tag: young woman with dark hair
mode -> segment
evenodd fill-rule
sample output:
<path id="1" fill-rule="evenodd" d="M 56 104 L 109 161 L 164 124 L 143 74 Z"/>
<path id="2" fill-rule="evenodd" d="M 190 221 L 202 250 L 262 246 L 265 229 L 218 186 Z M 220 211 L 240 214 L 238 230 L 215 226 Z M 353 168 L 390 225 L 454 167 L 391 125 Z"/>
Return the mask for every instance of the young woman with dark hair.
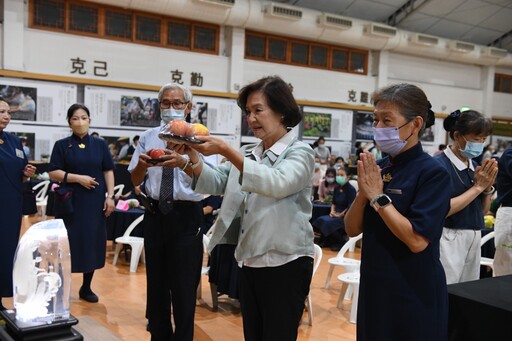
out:
<path id="1" fill-rule="evenodd" d="M 498 171 L 497 161 L 493 159 L 485 159 L 480 167 L 473 159 L 482 154 L 486 139 L 492 132 L 492 122 L 489 118 L 474 110 L 463 111 L 455 110 L 443 122 L 444 129 L 448 132 L 453 143 L 435 158 L 442 163 L 450 175 L 451 183 L 449 189 L 451 200 L 451 207 L 444 223 L 443 233 L 440 244 L 441 261 L 444 267 L 448 284 L 474 280 L 478 280 L 480 276 L 480 244 L 481 234 L 480 230 L 484 228 L 484 215 L 489 209 L 492 195 L 494 191 L 493 185 Z"/>

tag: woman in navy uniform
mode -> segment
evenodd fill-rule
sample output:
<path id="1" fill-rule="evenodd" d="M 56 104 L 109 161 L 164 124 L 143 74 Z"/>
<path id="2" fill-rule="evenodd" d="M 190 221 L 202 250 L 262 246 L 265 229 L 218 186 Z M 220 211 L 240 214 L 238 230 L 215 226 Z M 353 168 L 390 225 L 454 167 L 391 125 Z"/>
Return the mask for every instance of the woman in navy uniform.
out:
<path id="1" fill-rule="evenodd" d="M 343 168 L 338 168 L 336 172 L 336 187 L 334 188 L 331 209 L 329 215 L 324 215 L 319 217 L 312 223 L 313 227 L 321 233 L 321 246 L 330 246 L 332 251 L 339 251 L 345 242 L 344 216 L 348 208 L 352 203 L 356 195 L 356 190 L 348 181 L 347 174 Z"/>
<path id="2" fill-rule="evenodd" d="M 482 154 L 486 138 L 492 133 L 492 123 L 491 119 L 474 110 L 456 110 L 446 117 L 443 123 L 444 129 L 448 132 L 453 143 L 436 157 L 444 166 L 450 175 L 451 208 L 445 221 L 440 246 L 441 261 L 445 270 L 447 284 L 476 280 L 480 279 L 481 237 L 481 229 L 485 228 L 484 221 L 484 214 L 489 211 L 492 195 L 494 191 L 493 185 L 498 171 L 497 161 L 493 159 L 485 159 L 480 167 L 473 159 Z"/>
<path id="3" fill-rule="evenodd" d="M 29 164 L 24 152 L 20 139 L 14 135 L 4 131 L 11 119 L 9 104 L 0 98 L 0 203 L 0 216 L 2 220 L 0 231 L 2 236 L 0 239 L 0 310 L 5 310 L 1 300 L 2 297 L 10 297 L 13 295 L 12 276 L 14 256 L 18 242 L 21 227 L 22 215 L 22 183 L 35 173 L 35 167 Z"/>
<path id="4" fill-rule="evenodd" d="M 444 219 L 449 209 L 450 199 L 449 190 L 449 175 L 443 167 L 423 150 L 419 139 L 425 128 L 434 124 L 434 114 L 424 92 L 416 86 L 409 84 L 397 84 L 378 90 L 372 97 L 375 106 L 373 127 L 375 140 L 380 149 L 389 155 L 377 163 L 373 154 L 367 151 L 361 154 L 357 164 L 359 192 L 345 216 L 345 228 L 348 235 L 353 237 L 363 232 L 363 244 L 361 260 L 361 273 L 357 323 L 357 341 L 378 340 L 397 340 L 434 341 L 447 339 L 448 299 L 445 276 L 439 257 L 439 243 Z"/>
<path id="5" fill-rule="evenodd" d="M 68 109 L 67 119 L 73 133 L 71 136 L 60 140 L 55 143 L 51 156 L 51 170 L 49 174 L 52 180 L 66 182 L 73 190 L 73 204 L 74 212 L 62 217 L 67 229 L 71 252 L 72 272 L 83 272 L 83 283 L 78 294 L 80 298 L 89 302 L 97 302 L 98 298 L 91 289 L 90 285 L 95 270 L 104 267 L 106 252 L 106 218 L 114 211 L 114 164 L 106 143 L 102 139 L 91 137 L 88 133 L 90 122 L 90 114 L 88 108 L 80 104 L 74 104 Z"/>

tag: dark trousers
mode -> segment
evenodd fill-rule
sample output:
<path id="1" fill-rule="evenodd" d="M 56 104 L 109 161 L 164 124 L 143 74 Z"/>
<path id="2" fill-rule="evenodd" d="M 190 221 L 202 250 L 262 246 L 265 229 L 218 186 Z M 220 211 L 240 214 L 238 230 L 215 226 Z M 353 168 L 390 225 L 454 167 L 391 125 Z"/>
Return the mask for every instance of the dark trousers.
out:
<path id="1" fill-rule="evenodd" d="M 297 339 L 298 328 L 304 309 L 305 300 L 308 294 L 312 277 L 313 263 L 313 257 L 301 257 L 291 262 L 277 267 L 252 268 L 243 266 L 240 272 L 240 302 L 242 315 L 245 341 L 293 341 Z"/>
<path id="2" fill-rule="evenodd" d="M 179 203 L 175 202 L 173 208 L 169 214 L 163 215 L 156 206 L 156 213 L 152 214 L 147 212 L 144 219 L 144 244 L 146 260 L 147 284 L 147 314 L 152 341 L 167 341 L 171 340 L 186 341 L 193 341 L 195 305 L 196 307 L 196 291 L 200 280 L 203 255 L 202 236 L 199 229 L 202 215 L 202 203 L 183 202 Z M 171 321 L 171 301 L 174 324 L 174 333 Z"/>

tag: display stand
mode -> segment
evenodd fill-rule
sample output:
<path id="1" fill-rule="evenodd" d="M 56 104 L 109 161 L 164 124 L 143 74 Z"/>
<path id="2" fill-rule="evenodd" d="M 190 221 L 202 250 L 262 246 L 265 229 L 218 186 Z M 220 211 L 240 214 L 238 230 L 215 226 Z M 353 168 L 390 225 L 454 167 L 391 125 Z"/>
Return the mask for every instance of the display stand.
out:
<path id="1" fill-rule="evenodd" d="M 50 323 L 42 322 L 23 322 L 15 320 L 15 312 L 11 310 L 0 311 L 1 318 L 5 320 L 6 324 L 4 326 L 0 326 L 0 340 L 5 341 L 23 341 L 27 340 L 34 341 L 79 341 L 84 340 L 83 336 L 71 326 L 78 324 L 79 321 L 71 315 L 69 319 L 61 321 L 55 321 Z"/>

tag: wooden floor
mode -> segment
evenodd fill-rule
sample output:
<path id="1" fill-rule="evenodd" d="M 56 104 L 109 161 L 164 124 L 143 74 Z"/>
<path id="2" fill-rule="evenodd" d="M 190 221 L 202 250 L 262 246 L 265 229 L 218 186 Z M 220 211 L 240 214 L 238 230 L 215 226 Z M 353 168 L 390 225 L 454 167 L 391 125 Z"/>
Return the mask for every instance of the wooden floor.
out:
<path id="1" fill-rule="evenodd" d="M 82 281 L 82 274 L 73 274 L 72 280 L 71 313 L 80 320 L 80 316 L 93 320 L 123 340 L 132 341 L 141 341 L 150 340 L 150 334 L 146 331 L 145 306 L 146 294 L 145 271 L 144 265 L 140 263 L 136 273 L 129 273 L 129 262 L 125 261 L 124 257 L 119 257 L 119 261 L 116 266 L 112 266 L 113 252 L 110 242 L 107 248 L 107 260 L 104 268 L 95 272 L 92 284 L 92 288 L 98 295 L 100 299 L 99 303 L 93 304 L 78 300 L 78 290 Z M 323 287 L 329 266 L 326 259 L 335 256 L 336 252 L 323 248 L 323 258 L 320 266 L 312 281 L 311 292 L 313 304 L 313 326 L 308 325 L 307 313 L 304 314 L 299 330 L 298 340 L 321 341 L 355 341 L 355 324 L 350 323 L 348 319 L 350 312 L 350 302 L 344 302 L 343 310 L 336 307 L 341 285 L 336 276 L 342 272 L 341 268 L 335 269 L 329 290 Z M 243 340 L 241 315 L 237 303 L 221 296 L 219 300 L 219 309 L 216 313 L 211 310 L 211 297 L 207 276 L 202 276 L 202 299 L 198 300 L 195 318 L 195 341 L 234 341 Z M 24 218 L 22 233 L 29 227 L 34 218 Z M 8 308 L 12 308 L 12 299 L 4 299 L 4 303 Z M 356 249 L 355 257 L 359 257 L 359 249 Z"/>

